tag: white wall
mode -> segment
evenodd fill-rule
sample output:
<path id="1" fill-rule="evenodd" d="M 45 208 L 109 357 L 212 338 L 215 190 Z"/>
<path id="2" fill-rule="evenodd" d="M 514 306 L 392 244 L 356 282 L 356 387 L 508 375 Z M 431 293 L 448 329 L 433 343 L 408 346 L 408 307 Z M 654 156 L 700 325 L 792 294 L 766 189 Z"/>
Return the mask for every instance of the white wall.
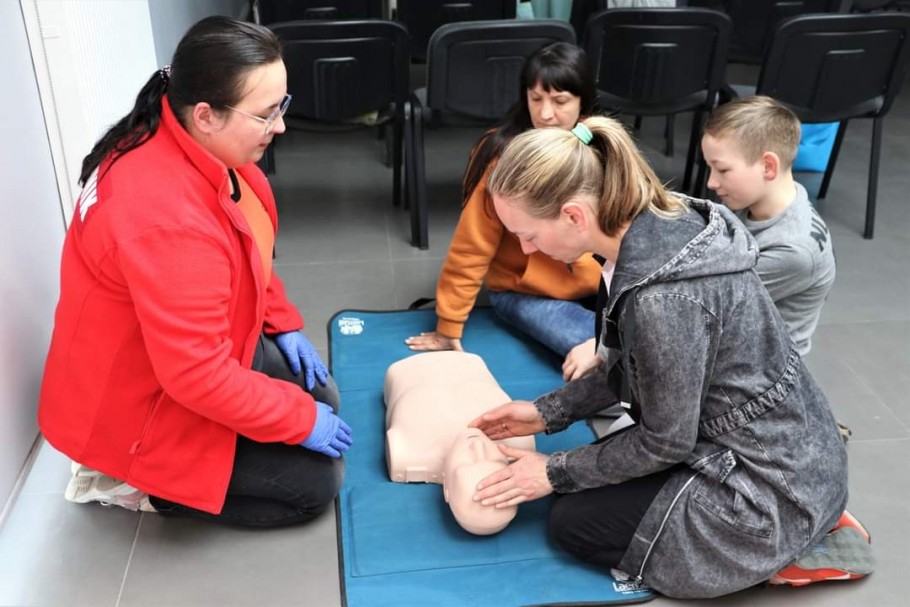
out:
<path id="1" fill-rule="evenodd" d="M 0 57 L 4 57 L 3 85 L 0 89 L 0 238 L 0 513 L 6 503 L 37 434 L 36 413 L 38 392 L 58 294 L 59 254 L 64 234 L 64 218 L 22 14 L 18 2 L 0 1 Z"/>
<path id="2" fill-rule="evenodd" d="M 155 52 L 159 66 L 163 66 L 169 63 L 179 41 L 190 26 L 204 17 L 212 15 L 224 15 L 236 18 L 246 18 L 250 5 L 249 0 L 147 0 L 154 36 Z"/>
<path id="3" fill-rule="evenodd" d="M 158 68 L 155 59 L 147 0 L 21 0 L 56 171 L 57 181 L 68 222 L 79 193 L 78 179 L 82 160 L 100 136 L 131 109 L 140 88 Z"/>

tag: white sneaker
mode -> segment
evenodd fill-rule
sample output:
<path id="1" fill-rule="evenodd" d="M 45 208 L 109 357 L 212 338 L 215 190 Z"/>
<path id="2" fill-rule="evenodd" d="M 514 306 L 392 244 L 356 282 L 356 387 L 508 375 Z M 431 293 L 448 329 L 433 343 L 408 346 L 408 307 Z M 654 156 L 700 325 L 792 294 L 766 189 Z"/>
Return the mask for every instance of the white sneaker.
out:
<path id="1" fill-rule="evenodd" d="M 150 503 L 147 494 L 131 486 L 124 482 L 74 462 L 72 466 L 73 475 L 68 484 L 64 494 L 66 500 L 76 503 L 83 503 L 98 502 L 105 506 L 119 506 L 132 511 L 155 512 L 154 508 Z"/>

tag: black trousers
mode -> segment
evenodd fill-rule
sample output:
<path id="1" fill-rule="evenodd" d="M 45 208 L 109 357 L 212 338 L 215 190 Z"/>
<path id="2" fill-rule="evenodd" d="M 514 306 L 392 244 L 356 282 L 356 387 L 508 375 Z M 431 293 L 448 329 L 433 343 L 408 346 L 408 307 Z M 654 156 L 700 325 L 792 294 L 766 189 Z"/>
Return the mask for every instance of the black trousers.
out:
<path id="1" fill-rule="evenodd" d="M 649 507 L 675 468 L 643 477 L 637 478 L 618 484 L 567 494 L 558 495 L 551 509 L 549 519 L 549 533 L 558 544 L 573 555 L 596 566 L 606 569 L 616 568 L 630 544 L 637 528 Z M 625 572 L 633 575 L 638 572 Z"/>
<path id="2" fill-rule="evenodd" d="M 152 496 L 149 501 L 163 516 L 179 516 L 211 520 L 238 525 L 263 527 L 280 526 L 308 521 L 324 511 L 332 503 L 340 488 L 344 474 L 343 458 L 335 459 L 299 446 L 280 443 L 259 443 L 238 435 L 234 464 L 224 506 L 220 514 L 212 514 Z M 262 335 L 253 362 L 253 369 L 275 378 L 297 383 L 305 391 L 303 371 L 299 376 L 293 375 L 286 360 L 272 339 Z M 317 382 L 312 392 L 314 398 L 331 405 L 337 412 L 340 400 L 338 391 L 333 379 L 329 376 L 326 387 Z"/>

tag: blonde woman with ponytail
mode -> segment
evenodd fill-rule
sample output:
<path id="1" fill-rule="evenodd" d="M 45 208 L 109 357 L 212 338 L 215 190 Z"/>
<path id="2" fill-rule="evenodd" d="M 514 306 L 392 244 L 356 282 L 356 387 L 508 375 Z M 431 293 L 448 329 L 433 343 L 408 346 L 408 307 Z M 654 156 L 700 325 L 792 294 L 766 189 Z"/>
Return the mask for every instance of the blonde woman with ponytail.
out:
<path id="1" fill-rule="evenodd" d="M 847 456 L 827 401 L 805 367 L 754 268 L 759 251 L 744 226 L 724 207 L 667 191 L 619 122 L 592 116 L 570 130 L 545 129 L 526 132 L 509 143 L 488 182 L 495 209 L 504 226 L 521 240 L 523 246 L 567 263 L 590 251 L 604 259 L 603 276 L 609 295 L 599 314 L 605 319 L 598 347 L 606 366 L 535 400 L 508 403 L 471 422 L 493 439 L 560 430 L 620 400 L 627 402 L 635 425 L 583 447 L 547 455 L 500 447 L 513 463 L 483 480 L 474 498 L 491 507 L 507 507 L 557 492 L 549 523 L 551 535 L 564 549 L 605 570 L 618 569 L 672 597 L 704 598 L 727 594 L 770 579 L 833 528 L 843 524 L 847 492 Z"/>

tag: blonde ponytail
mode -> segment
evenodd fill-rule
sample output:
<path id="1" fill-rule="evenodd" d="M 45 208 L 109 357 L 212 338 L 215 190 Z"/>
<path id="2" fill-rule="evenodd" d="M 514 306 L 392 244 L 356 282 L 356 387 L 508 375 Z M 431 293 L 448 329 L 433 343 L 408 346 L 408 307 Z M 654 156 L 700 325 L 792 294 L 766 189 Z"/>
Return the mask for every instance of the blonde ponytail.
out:
<path id="1" fill-rule="evenodd" d="M 570 131 L 559 129 L 534 129 L 519 135 L 506 147 L 489 180 L 488 189 L 491 194 L 522 201 L 530 214 L 543 218 L 555 218 L 565 202 L 574 197 L 585 195 L 599 201 L 597 213 L 601 230 L 608 235 L 613 235 L 645 209 L 670 218 L 686 211 L 686 204 L 666 190 L 621 123 L 607 117 L 589 117 L 582 122 L 594 136 L 588 145 Z"/>

